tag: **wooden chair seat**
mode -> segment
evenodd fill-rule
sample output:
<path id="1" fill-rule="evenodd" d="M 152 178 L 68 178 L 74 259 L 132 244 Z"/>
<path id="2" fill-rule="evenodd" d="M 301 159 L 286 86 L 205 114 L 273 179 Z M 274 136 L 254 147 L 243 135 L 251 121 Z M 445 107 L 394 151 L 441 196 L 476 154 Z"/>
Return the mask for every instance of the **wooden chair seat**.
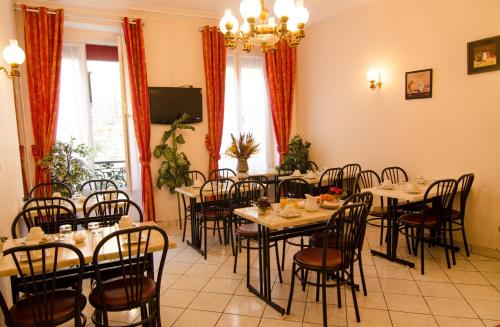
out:
<path id="1" fill-rule="evenodd" d="M 324 233 L 322 232 L 317 232 L 319 233 L 312 234 L 309 239 L 309 245 L 316 248 L 322 248 L 324 244 Z M 331 234 L 328 238 L 328 247 L 331 248 L 335 248 L 337 244 L 336 236 Z"/>
<path id="2" fill-rule="evenodd" d="M 370 216 L 378 217 L 380 218 L 384 218 L 388 216 L 388 212 L 387 207 L 375 206 L 373 207 L 372 207 L 370 212 L 369 213 Z"/>
<path id="3" fill-rule="evenodd" d="M 256 238 L 258 235 L 258 225 L 254 223 L 249 223 L 251 224 L 243 224 L 239 226 L 236 227 L 235 231 L 236 235 L 246 238 Z"/>
<path id="4" fill-rule="evenodd" d="M 323 260 L 323 248 L 308 248 L 298 251 L 294 256 L 294 260 L 300 265 L 308 268 L 309 269 L 317 270 L 322 268 Z M 342 261 L 342 253 L 340 250 L 328 248 L 327 250 L 326 267 L 328 269 L 336 269 L 341 267 Z"/>
<path id="5" fill-rule="evenodd" d="M 426 212 L 422 213 L 411 213 L 403 215 L 399 218 L 399 222 L 408 225 L 416 226 L 423 225 L 427 227 L 435 225 L 439 223 L 439 217 L 436 215 L 432 213 Z"/>
<path id="6" fill-rule="evenodd" d="M 145 278 L 143 280 L 142 286 L 136 287 L 136 280 L 125 279 L 121 278 L 103 284 L 103 287 L 105 299 L 105 305 L 102 304 L 98 289 L 94 288 L 89 296 L 89 301 L 92 306 L 99 309 L 106 307 L 108 311 L 121 311 L 128 308 L 130 300 L 127 299 L 127 293 L 135 295 L 138 290 L 142 291 L 140 299 L 141 299 L 141 303 L 145 303 L 156 293 L 156 283 L 153 279 Z"/>
<path id="7" fill-rule="evenodd" d="M 73 318 L 75 314 L 75 310 L 76 290 L 59 290 L 51 294 L 47 294 L 47 300 L 49 304 L 50 312 L 52 311 L 52 305 L 54 308 L 54 321 L 62 323 Z M 11 318 L 14 326 L 35 326 L 35 320 L 33 316 L 33 303 L 29 297 L 21 300 L 12 307 L 10 309 Z M 80 293 L 80 306 L 82 311 L 86 304 L 86 299 L 84 295 Z"/>

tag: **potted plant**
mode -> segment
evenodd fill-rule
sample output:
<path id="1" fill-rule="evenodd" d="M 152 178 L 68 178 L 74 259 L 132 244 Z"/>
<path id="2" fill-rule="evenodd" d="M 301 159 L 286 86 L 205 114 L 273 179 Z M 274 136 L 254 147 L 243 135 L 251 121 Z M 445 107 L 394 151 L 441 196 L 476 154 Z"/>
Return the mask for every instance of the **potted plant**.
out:
<path id="1" fill-rule="evenodd" d="M 248 159 L 259 151 L 259 144 L 256 144 L 252 134 L 250 133 L 246 134 L 242 132 L 237 140 L 232 133 L 231 136 L 232 140 L 230 146 L 226 149 L 225 154 L 230 157 L 234 158 L 238 160 L 237 171 L 241 173 L 247 172 L 249 170 L 248 165 Z"/>
<path id="2" fill-rule="evenodd" d="M 81 144 L 75 145 L 75 139 L 73 138 L 68 142 L 63 142 L 57 141 L 53 146 L 49 154 L 41 159 L 40 166 L 45 169 L 49 169 L 52 181 L 62 182 L 68 185 L 72 191 L 77 191 L 83 182 L 87 180 L 91 177 L 93 172 L 88 164 L 91 160 L 93 149 L 85 144 Z"/>
<path id="3" fill-rule="evenodd" d="M 307 141 L 304 141 L 300 135 L 295 135 L 290 141 L 288 147 L 288 152 L 284 155 L 282 164 L 286 165 L 295 169 L 300 169 L 301 173 L 305 173 L 307 169 L 307 162 L 309 159 L 309 151 L 311 143 Z"/>

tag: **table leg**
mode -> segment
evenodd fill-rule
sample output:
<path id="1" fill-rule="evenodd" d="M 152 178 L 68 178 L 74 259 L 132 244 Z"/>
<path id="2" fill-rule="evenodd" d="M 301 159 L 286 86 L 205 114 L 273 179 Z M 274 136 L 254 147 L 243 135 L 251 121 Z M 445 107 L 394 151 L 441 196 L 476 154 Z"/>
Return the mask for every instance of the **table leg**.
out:
<path id="1" fill-rule="evenodd" d="M 190 246 L 202 255 L 204 255 L 204 253 L 202 249 L 201 248 L 201 236 L 200 227 L 202 227 L 198 225 L 198 221 L 196 215 L 196 198 L 190 198 L 190 208 L 191 230 L 191 241 L 187 240 L 187 244 Z"/>
<path id="2" fill-rule="evenodd" d="M 397 207 L 398 199 L 388 198 L 388 211 L 387 234 L 387 238 L 386 253 L 380 252 L 382 251 L 371 250 L 371 254 L 373 255 L 382 257 L 394 262 L 405 265 L 411 268 L 415 267 L 414 263 L 397 257 L 397 251 L 398 233 L 399 233 L 396 222 L 397 218 Z"/>

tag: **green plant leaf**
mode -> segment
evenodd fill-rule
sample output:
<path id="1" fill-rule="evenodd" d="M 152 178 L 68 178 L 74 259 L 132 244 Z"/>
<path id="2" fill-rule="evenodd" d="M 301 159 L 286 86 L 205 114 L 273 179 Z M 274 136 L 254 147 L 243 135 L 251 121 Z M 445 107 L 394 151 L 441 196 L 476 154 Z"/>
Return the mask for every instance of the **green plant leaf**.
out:
<path id="1" fill-rule="evenodd" d="M 162 142 L 165 143 L 170 138 L 172 134 L 172 130 L 169 130 L 165 131 L 162 138 Z"/>
<path id="2" fill-rule="evenodd" d="M 178 135 L 176 138 L 176 142 L 179 144 L 184 144 L 186 143 L 184 138 L 183 135 Z"/>

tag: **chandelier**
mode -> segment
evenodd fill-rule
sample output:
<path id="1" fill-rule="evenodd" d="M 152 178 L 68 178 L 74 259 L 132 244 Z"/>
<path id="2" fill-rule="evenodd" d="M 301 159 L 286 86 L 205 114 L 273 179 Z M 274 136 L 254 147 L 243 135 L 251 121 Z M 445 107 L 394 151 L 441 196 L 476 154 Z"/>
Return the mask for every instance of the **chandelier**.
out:
<path id="1" fill-rule="evenodd" d="M 296 47 L 305 36 L 304 28 L 309 19 L 309 12 L 304 6 L 303 0 L 276 0 L 273 9 L 278 20 L 277 24 L 275 17 L 270 16 L 268 11 L 265 6 L 264 0 L 242 0 L 240 7 L 240 12 L 243 19 L 243 23 L 240 27 L 238 20 L 232 13 L 231 9 L 226 9 L 225 14 L 220 21 L 219 26 L 222 33 L 224 33 L 225 46 L 231 49 L 235 49 L 240 41 L 243 45 L 243 51 L 250 52 L 254 46 L 259 47 L 264 52 L 274 49 L 277 42 L 283 39 L 286 40 L 291 47 Z"/>

